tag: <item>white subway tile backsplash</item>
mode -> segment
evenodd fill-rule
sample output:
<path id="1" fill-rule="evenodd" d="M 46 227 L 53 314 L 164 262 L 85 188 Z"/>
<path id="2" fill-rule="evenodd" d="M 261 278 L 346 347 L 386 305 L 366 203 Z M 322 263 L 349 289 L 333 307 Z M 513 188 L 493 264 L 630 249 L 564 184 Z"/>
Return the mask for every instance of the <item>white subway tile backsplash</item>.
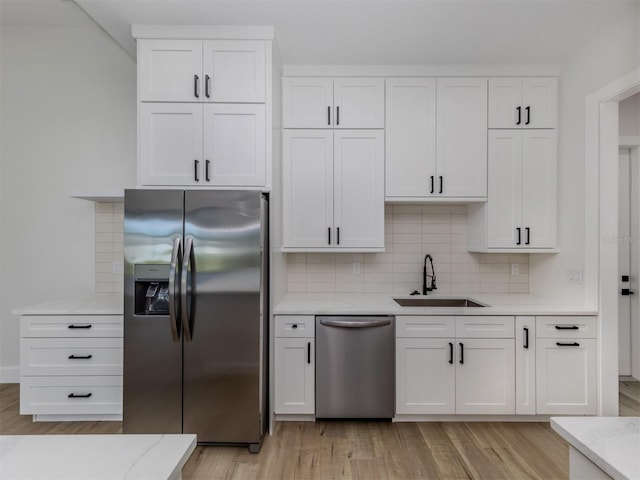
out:
<path id="1" fill-rule="evenodd" d="M 124 205 L 120 203 L 95 203 L 95 292 L 100 293 L 123 293 L 123 273 L 113 274 L 113 262 L 123 262 L 124 220 Z"/>
<path id="2" fill-rule="evenodd" d="M 425 253 L 433 255 L 437 278 L 438 293 L 529 293 L 529 254 L 487 254 L 471 253 L 467 251 L 467 211 L 465 205 L 385 205 L 385 253 L 350 254 L 330 253 L 288 254 L 288 292 L 342 292 L 393 293 L 406 295 L 422 288 L 422 266 Z M 361 274 L 353 274 L 353 262 L 360 263 Z M 512 263 L 518 264 L 519 275 L 511 275 Z"/>

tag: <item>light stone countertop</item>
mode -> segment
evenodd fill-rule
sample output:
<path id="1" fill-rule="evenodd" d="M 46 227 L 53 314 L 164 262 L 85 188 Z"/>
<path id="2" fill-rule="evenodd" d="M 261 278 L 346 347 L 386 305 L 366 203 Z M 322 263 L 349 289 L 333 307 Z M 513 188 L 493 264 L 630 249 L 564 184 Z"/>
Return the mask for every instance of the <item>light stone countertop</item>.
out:
<path id="1" fill-rule="evenodd" d="M 97 294 L 82 298 L 56 301 L 15 309 L 11 312 L 20 315 L 123 315 L 123 308 L 124 298 L 121 292 L 116 294 Z"/>
<path id="2" fill-rule="evenodd" d="M 551 428 L 602 470 L 614 479 L 640 479 L 640 417 L 551 417 Z"/>
<path id="3" fill-rule="evenodd" d="M 597 315 L 597 311 L 581 305 L 571 304 L 563 304 L 544 298 L 526 294 L 429 294 L 426 298 L 471 298 L 487 306 L 479 308 L 443 307 L 402 307 L 395 302 L 393 298 L 425 298 L 421 296 L 394 295 L 389 293 L 364 294 L 360 293 L 288 293 L 274 306 L 274 313 L 281 315 L 297 315 L 310 314 L 333 315 L 337 314 L 350 315 L 495 315 Z"/>
<path id="4" fill-rule="evenodd" d="M 7 480 L 36 479 L 94 479 L 144 479 L 153 480 L 181 478 L 182 468 L 196 447 L 196 435 L 44 435 L 0 436 L 0 477 Z"/>

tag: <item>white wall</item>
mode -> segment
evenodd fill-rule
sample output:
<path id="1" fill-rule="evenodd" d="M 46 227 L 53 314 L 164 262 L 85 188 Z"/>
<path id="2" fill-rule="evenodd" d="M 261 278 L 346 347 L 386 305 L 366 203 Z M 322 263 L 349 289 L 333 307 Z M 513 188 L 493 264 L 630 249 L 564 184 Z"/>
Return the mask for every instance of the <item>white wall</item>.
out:
<path id="1" fill-rule="evenodd" d="M 580 52 L 562 67 L 559 97 L 559 193 L 559 241 L 560 253 L 556 255 L 530 255 L 530 289 L 532 293 L 563 299 L 569 302 L 582 302 L 585 295 L 584 284 L 570 284 L 567 279 L 567 268 L 584 270 L 585 262 L 597 262 L 596 258 L 585 259 L 585 195 L 597 194 L 597 192 L 585 192 L 585 100 L 588 95 L 637 67 L 640 57 L 638 49 L 638 19 L 640 4 L 634 4 L 634 13 L 621 15 L 614 27 L 591 40 Z"/>
<path id="2" fill-rule="evenodd" d="M 100 28 L 88 21 L 86 26 L 69 28 L 51 27 L 3 27 L 1 34 L 0 70 L 2 135 L 1 154 L 0 214 L 2 220 L 0 266 L 0 382 L 15 378 L 18 362 L 18 316 L 11 313 L 13 309 L 38 303 L 93 293 L 95 268 L 94 245 L 94 203 L 69 197 L 70 193 L 80 191 L 109 191 L 135 185 L 136 145 L 136 62 Z"/>
<path id="3" fill-rule="evenodd" d="M 619 107 L 619 136 L 640 136 L 640 92 L 620 102 Z"/>

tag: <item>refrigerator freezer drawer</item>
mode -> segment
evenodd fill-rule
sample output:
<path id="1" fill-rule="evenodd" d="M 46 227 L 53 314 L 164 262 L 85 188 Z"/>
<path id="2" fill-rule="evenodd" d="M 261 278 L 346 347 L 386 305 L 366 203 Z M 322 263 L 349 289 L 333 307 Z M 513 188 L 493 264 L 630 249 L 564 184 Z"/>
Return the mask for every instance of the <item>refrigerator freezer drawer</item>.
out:
<path id="1" fill-rule="evenodd" d="M 20 387 L 20 414 L 122 414 L 122 376 L 34 376 L 32 377 L 22 377 Z"/>
<path id="2" fill-rule="evenodd" d="M 21 376 L 56 375 L 122 375 L 123 359 L 122 338 L 22 338 L 20 346 Z"/>

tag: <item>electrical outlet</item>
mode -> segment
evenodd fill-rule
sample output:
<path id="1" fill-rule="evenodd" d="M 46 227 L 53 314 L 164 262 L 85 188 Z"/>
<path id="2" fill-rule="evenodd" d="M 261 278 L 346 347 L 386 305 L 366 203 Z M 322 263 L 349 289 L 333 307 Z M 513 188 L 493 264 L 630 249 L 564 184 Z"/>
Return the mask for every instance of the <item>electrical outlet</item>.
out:
<path id="1" fill-rule="evenodd" d="M 571 283 L 578 284 L 582 284 L 583 280 L 583 270 L 577 269 L 568 269 L 567 272 L 567 278 L 570 284 Z"/>
<path id="2" fill-rule="evenodd" d="M 113 261 L 112 264 L 112 273 L 115 274 L 122 274 L 123 272 L 123 262 L 121 261 Z"/>
<path id="3" fill-rule="evenodd" d="M 519 275 L 519 264 L 517 263 L 511 263 L 511 275 Z"/>
<path id="4" fill-rule="evenodd" d="M 353 262 L 352 269 L 352 273 L 355 275 L 360 275 L 361 273 L 361 263 L 359 262 Z"/>

